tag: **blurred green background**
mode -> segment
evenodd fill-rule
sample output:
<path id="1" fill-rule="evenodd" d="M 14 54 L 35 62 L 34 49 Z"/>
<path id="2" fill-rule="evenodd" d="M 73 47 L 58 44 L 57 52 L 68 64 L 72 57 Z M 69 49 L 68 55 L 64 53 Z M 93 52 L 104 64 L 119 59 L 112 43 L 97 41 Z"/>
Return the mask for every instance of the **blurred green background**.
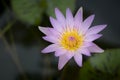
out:
<path id="1" fill-rule="evenodd" d="M 120 80 L 120 27 L 120 14 L 120 1 L 118 0 L 0 0 L 0 80 Z M 72 10 L 73 14 L 77 13 L 75 12 L 82 6 L 84 10 L 84 19 L 89 16 L 89 15 L 94 14 L 96 15 L 95 19 L 92 25 L 107 24 L 108 24 L 108 26 L 105 30 L 101 32 L 104 36 L 96 41 L 95 41 L 101 48 L 105 49 L 105 52 L 100 54 L 95 54 L 95 53 L 90 57 L 83 56 L 84 58 L 83 63 L 83 67 L 79 68 L 75 62 L 72 58 L 65 67 L 60 71 L 57 69 L 58 59 L 59 58 L 54 57 L 54 54 L 43 54 L 42 55 L 41 50 L 51 43 L 48 42 L 43 40 L 41 37 L 45 35 L 39 31 L 38 28 L 39 25 L 44 26 L 51 26 L 49 19 L 50 16 L 55 17 L 54 10 L 57 6 L 65 15 L 66 8 L 70 8 Z"/>

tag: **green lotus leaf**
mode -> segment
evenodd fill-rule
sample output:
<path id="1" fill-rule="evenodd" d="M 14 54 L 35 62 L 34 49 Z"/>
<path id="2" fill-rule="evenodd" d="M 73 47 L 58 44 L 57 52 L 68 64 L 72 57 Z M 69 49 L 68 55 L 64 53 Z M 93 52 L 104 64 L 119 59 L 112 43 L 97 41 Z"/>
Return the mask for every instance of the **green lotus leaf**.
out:
<path id="1" fill-rule="evenodd" d="M 32 24 L 39 24 L 40 22 L 43 10 L 41 6 L 40 5 L 40 0 L 13 0 L 11 1 L 13 10 L 17 18 L 26 23 L 34 25 Z"/>
<path id="2" fill-rule="evenodd" d="M 110 49 L 112 50 L 107 50 L 103 53 L 99 54 L 95 54 L 87 60 L 82 68 L 81 67 L 80 73 L 79 80 L 120 80 L 120 59 L 119 61 L 120 57 L 120 49 Z"/>

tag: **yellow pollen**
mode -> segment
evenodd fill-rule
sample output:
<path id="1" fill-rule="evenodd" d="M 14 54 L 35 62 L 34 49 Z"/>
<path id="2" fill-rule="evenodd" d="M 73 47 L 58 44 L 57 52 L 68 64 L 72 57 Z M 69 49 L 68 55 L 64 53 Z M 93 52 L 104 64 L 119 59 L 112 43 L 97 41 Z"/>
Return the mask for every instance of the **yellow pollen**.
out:
<path id="1" fill-rule="evenodd" d="M 73 29 L 75 30 L 69 30 L 71 31 L 67 30 L 62 34 L 60 39 L 60 43 L 62 47 L 68 50 L 73 51 L 77 50 L 81 45 L 82 47 L 83 41 L 83 36 L 79 34 L 77 30 Z"/>

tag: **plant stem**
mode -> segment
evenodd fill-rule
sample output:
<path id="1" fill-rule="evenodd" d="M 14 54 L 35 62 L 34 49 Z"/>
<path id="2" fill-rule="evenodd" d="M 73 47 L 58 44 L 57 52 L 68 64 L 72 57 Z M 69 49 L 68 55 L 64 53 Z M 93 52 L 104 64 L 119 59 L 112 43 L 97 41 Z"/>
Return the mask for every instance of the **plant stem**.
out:
<path id="1" fill-rule="evenodd" d="M 18 69 L 21 75 L 22 73 L 23 75 L 23 80 L 28 80 L 26 74 L 25 74 L 23 69 L 22 68 L 19 60 L 18 57 L 17 53 L 15 53 L 16 51 L 14 47 L 14 52 L 11 48 L 11 47 L 4 36 L 3 34 L 1 38 L 3 40 L 3 44 L 4 43 L 6 48 L 8 52 L 11 56 Z M 15 48 L 15 43 L 14 46 Z M 1 33 L 1 29 L 0 31 Z"/>
<path id="2" fill-rule="evenodd" d="M 15 22 L 15 21 L 8 23 L 8 25 L 2 30 L 0 30 L 0 38 L 10 29 Z"/>

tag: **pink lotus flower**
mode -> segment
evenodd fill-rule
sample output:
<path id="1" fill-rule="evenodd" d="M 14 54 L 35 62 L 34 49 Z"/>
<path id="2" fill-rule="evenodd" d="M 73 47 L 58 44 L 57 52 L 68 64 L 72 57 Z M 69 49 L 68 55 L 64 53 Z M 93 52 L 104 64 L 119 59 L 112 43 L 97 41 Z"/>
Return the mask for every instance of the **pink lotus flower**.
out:
<path id="1" fill-rule="evenodd" d="M 103 50 L 96 45 L 93 41 L 101 37 L 102 35 L 97 33 L 103 30 L 106 26 L 107 25 L 98 25 L 90 28 L 92 21 L 93 23 L 94 15 L 89 16 L 87 19 L 83 20 L 83 12 L 82 7 L 81 7 L 76 14 L 74 18 L 71 11 L 69 8 L 66 11 L 66 19 L 58 8 L 55 8 L 55 11 L 56 19 L 50 17 L 50 21 L 53 27 L 54 28 L 46 27 L 41 27 L 39 26 L 40 31 L 47 35 L 43 37 L 43 39 L 52 43 L 52 44 L 47 47 L 43 50 L 42 49 L 42 53 L 46 53 L 55 52 L 55 56 L 59 57 L 58 69 L 61 70 L 68 61 L 69 61 L 73 56 L 75 61 L 81 68 L 82 64 L 82 54 L 88 56 L 92 55 L 90 53 L 94 52 L 99 53 L 101 53 L 105 50 Z"/>

